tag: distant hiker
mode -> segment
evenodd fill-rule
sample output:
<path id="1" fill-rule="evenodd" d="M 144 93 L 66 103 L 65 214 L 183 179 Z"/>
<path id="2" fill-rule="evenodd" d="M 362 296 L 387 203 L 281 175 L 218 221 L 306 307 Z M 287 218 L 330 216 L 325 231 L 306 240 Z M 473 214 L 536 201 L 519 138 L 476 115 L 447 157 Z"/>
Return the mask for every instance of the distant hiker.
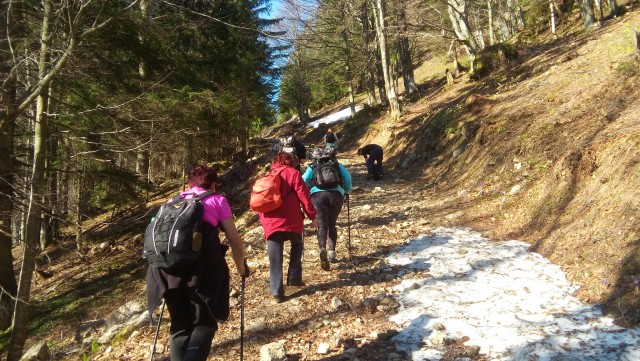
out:
<path id="1" fill-rule="evenodd" d="M 279 152 L 285 152 L 293 154 L 295 157 L 296 165 L 292 166 L 301 172 L 301 164 L 306 158 L 306 148 L 303 143 L 298 140 L 293 132 L 289 132 L 284 135 L 280 137 L 272 147 L 271 150 L 271 154 L 274 158 Z"/>
<path id="2" fill-rule="evenodd" d="M 297 162 L 291 153 L 281 152 L 274 156 L 272 170 L 280 171 L 281 183 L 281 192 L 283 199 L 281 206 L 275 210 L 258 214 L 264 233 L 264 237 L 267 242 L 267 249 L 270 267 L 270 292 L 277 303 L 282 302 L 285 297 L 283 281 L 283 260 L 284 242 L 289 239 L 291 246 L 289 264 L 287 275 L 287 284 L 293 286 L 300 286 L 304 285 L 302 277 L 302 261 L 303 249 L 304 213 L 312 222 L 312 228 L 316 225 L 316 212 L 311 201 L 309 190 L 298 171 L 294 167 Z M 285 167 L 284 171 L 279 169 Z"/>
<path id="3" fill-rule="evenodd" d="M 313 154 L 313 161 L 302 176 L 306 184 L 310 187 L 311 199 L 317 213 L 317 237 L 320 253 L 321 269 L 330 270 L 330 262 L 336 262 L 337 229 L 336 224 L 344 202 L 345 197 L 350 191 L 352 187 L 352 179 L 350 174 L 343 165 L 336 158 L 336 150 L 332 148 L 315 148 Z"/>
<path id="4" fill-rule="evenodd" d="M 171 360 L 206 360 L 210 352 L 214 333 L 218 329 L 217 320 L 226 320 L 229 315 L 229 270 L 225 257 L 227 246 L 221 244 L 218 234 L 218 227 L 223 230 L 230 244 L 237 272 L 244 277 L 249 276 L 249 270 L 244 260 L 244 244 L 235 225 L 231 209 L 225 197 L 216 193 L 217 174 L 212 168 L 202 165 L 195 165 L 188 173 L 189 190 L 180 194 L 182 198 L 192 197 L 209 191 L 215 192 L 202 200 L 204 229 L 202 239 L 202 255 L 191 265 L 181 268 L 169 270 L 152 266 L 148 267 L 146 279 L 148 307 L 151 314 L 163 297 L 168 308 L 171 320 L 169 345 Z"/>
<path id="5" fill-rule="evenodd" d="M 380 180 L 380 177 L 384 174 L 382 162 L 383 160 L 383 148 L 376 144 L 369 144 L 359 149 L 358 150 L 358 155 L 364 156 L 369 176 L 370 176 L 375 180 Z"/>
<path id="6" fill-rule="evenodd" d="M 327 129 L 327 132 L 324 137 L 325 145 L 326 148 L 337 148 L 337 145 L 338 139 L 337 135 L 332 132 L 332 129 L 328 128 L 330 129 Z"/>

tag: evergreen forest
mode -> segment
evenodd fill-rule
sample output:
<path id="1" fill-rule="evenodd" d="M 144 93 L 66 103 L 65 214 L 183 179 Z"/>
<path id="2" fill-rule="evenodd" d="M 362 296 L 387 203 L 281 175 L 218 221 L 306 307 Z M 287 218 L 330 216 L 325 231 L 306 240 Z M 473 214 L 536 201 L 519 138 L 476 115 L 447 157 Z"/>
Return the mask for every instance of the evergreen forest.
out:
<path id="1" fill-rule="evenodd" d="M 393 145 L 391 170 L 416 161 L 435 166 L 445 164 L 435 151 L 452 139 L 463 139 L 462 149 L 479 133 L 477 122 L 461 122 L 461 106 L 472 112 L 479 99 L 487 99 L 492 91 L 524 79 L 535 71 L 525 67 L 513 70 L 523 55 L 559 49 L 579 36 L 591 36 L 637 11 L 637 1 L 625 0 L 4 0 L 0 5 L 2 36 L 0 36 L 0 356 L 4 361 L 19 361 L 28 346 L 42 335 L 35 318 L 44 316 L 37 311 L 46 296 L 33 297 L 36 280 L 52 277 L 43 266 L 53 249 L 85 257 L 121 227 L 134 225 L 139 233 L 151 213 L 148 203 L 183 186 L 185 173 L 192 164 L 210 164 L 222 175 L 237 217 L 244 213 L 251 182 L 263 165 L 264 156 L 278 133 L 297 131 L 311 147 L 322 136 L 305 126 L 321 116 L 343 107 L 350 110 L 345 127 L 345 141 L 353 151 L 366 140 Z M 624 42 L 629 59 L 615 65 L 626 85 L 638 80 L 638 58 L 640 58 L 640 22 L 631 22 L 627 27 L 634 39 Z M 608 301 L 611 309 L 628 320 L 628 326 L 640 322 L 639 312 L 613 305 L 624 298 L 624 303 L 638 306 L 637 296 L 626 298 L 633 291 L 632 285 L 616 294 L 614 289 L 589 301 Z M 486 98 L 458 98 L 440 109 L 441 104 L 430 104 L 419 111 L 408 111 L 413 105 L 427 104 L 431 95 L 455 86 L 456 93 L 481 88 Z M 420 154 L 416 149 L 406 150 L 423 140 L 411 137 L 418 130 L 435 150 Z M 568 202 L 539 208 L 536 215 L 557 214 Z M 517 138 L 519 155 L 527 152 L 527 134 Z M 417 171 L 439 180 L 451 175 L 439 168 L 439 174 Z M 542 173 L 551 169 L 543 161 L 531 165 Z M 393 131 L 403 123 L 417 127 L 403 133 Z M 522 236 L 522 234 L 496 231 L 499 237 Z M 557 55 L 569 60 L 581 55 L 575 52 Z M 510 131 L 502 125 L 496 125 L 498 137 Z M 113 247 L 120 241 L 116 238 L 107 240 Z M 607 107 L 602 114 L 618 114 Z M 533 221 L 526 226 L 545 228 Z M 548 93 L 550 103 L 558 96 Z M 420 129 L 422 121 L 432 124 Z M 89 355 L 86 347 L 78 354 Z"/>

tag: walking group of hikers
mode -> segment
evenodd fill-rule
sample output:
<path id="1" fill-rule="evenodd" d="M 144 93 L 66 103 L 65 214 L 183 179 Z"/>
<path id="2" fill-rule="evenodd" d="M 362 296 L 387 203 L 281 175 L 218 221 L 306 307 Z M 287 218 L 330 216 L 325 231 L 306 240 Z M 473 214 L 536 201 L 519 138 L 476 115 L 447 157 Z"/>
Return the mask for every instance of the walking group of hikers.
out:
<path id="1" fill-rule="evenodd" d="M 145 232 L 143 256 L 150 262 L 147 272 L 147 298 L 150 316 L 162 302 L 159 324 L 166 304 L 171 318 L 169 343 L 171 361 L 207 360 L 218 321 L 225 321 L 229 315 L 229 268 L 224 257 L 229 247 L 220 242 L 219 231 L 224 232 L 231 248 L 235 267 L 242 280 L 242 298 L 244 298 L 244 280 L 251 274 L 244 255 L 244 244 L 235 225 L 229 203 L 225 197 L 217 193 L 218 177 L 213 169 L 204 165 L 195 165 L 188 173 L 189 189 L 175 196 L 161 207 Z M 291 134 L 281 138 L 272 148 L 272 168 L 254 183 L 249 207 L 258 213 L 266 242 L 270 268 L 269 290 L 276 304 L 286 299 L 283 270 L 285 241 L 290 241 L 289 261 L 285 284 L 297 287 L 304 286 L 302 260 L 304 248 L 303 236 L 305 215 L 311 222 L 311 227 L 317 228 L 320 267 L 329 272 L 331 263 L 336 262 L 337 220 L 352 187 L 352 176 L 336 157 L 338 138 L 330 129 L 323 139 L 324 147 L 315 148 L 312 153 L 312 161 L 302 173 L 301 164 L 306 158 L 306 147 Z M 364 156 L 370 177 L 378 181 L 382 173 L 382 148 L 373 143 L 358 150 L 358 154 Z M 243 323 L 241 329 L 241 355 Z M 242 306 L 242 319 L 244 314 L 244 302 Z"/>

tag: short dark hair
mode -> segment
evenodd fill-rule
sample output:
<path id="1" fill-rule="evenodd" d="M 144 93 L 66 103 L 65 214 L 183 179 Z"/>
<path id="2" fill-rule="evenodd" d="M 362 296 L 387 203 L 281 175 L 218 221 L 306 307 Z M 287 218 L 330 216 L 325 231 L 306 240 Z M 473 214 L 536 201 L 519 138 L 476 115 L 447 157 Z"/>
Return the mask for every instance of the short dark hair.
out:
<path id="1" fill-rule="evenodd" d="M 292 154 L 287 152 L 278 152 L 274 157 L 272 163 L 274 164 L 278 164 L 287 166 L 292 167 L 297 167 L 297 166 L 299 162 L 296 157 Z"/>
<path id="2" fill-rule="evenodd" d="M 193 187 L 197 186 L 201 187 L 205 189 L 210 189 L 212 185 L 218 181 L 218 177 L 216 171 L 212 168 L 205 165 L 195 165 L 188 171 L 188 181 L 189 187 Z"/>
<path id="3" fill-rule="evenodd" d="M 362 155 L 363 153 L 363 148 L 359 148 L 357 151 L 358 156 L 359 155 Z"/>

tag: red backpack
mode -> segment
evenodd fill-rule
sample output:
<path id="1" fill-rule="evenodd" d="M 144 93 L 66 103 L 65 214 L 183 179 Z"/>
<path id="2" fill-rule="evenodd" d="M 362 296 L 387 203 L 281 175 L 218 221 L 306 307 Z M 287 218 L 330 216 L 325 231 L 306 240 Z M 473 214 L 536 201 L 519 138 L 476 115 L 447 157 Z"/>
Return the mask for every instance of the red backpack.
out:
<path id="1" fill-rule="evenodd" d="M 256 180 L 252 188 L 249 205 L 252 210 L 261 213 L 272 211 L 280 207 L 283 201 L 283 197 L 280 191 L 281 185 L 281 180 L 280 173 L 287 167 L 281 167 L 277 170 L 271 170 L 265 175 Z"/>

